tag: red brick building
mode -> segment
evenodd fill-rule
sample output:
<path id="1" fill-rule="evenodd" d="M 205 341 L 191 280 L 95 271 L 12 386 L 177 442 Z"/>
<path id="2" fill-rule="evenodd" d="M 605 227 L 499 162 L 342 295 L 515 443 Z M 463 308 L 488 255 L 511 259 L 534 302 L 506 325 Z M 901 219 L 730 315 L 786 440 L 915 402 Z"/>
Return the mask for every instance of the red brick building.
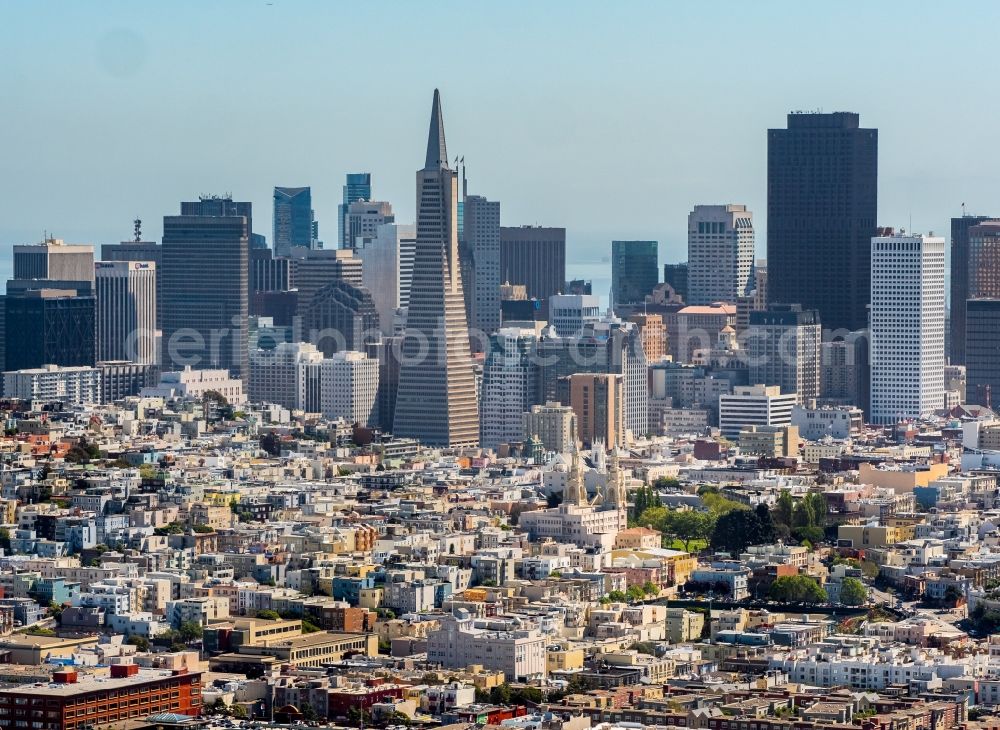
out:
<path id="1" fill-rule="evenodd" d="M 135 665 L 112 665 L 111 676 L 80 676 L 74 669 L 55 672 L 51 683 L 42 685 L 32 684 L 0 689 L 0 729 L 36 728 L 40 730 L 81 730 L 86 727 L 115 726 L 127 720 L 147 717 L 156 713 L 168 712 L 197 716 L 201 711 L 201 673 L 182 670 L 160 670 L 140 669 Z"/>

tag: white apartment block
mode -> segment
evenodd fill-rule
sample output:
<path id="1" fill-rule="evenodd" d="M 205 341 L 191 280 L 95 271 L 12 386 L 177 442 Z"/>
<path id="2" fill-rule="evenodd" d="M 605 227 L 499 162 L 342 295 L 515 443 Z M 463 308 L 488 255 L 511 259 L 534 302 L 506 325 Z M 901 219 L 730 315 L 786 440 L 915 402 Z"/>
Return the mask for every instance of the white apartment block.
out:
<path id="1" fill-rule="evenodd" d="M 877 424 L 892 424 L 901 419 L 921 416 L 944 406 L 945 259 L 945 238 L 920 235 L 890 235 L 872 238 L 871 259 L 870 356 L 870 422 Z"/>
<path id="2" fill-rule="evenodd" d="M 546 638 L 535 628 L 522 628 L 519 622 L 508 620 L 476 620 L 466 617 L 464 610 L 458 610 L 458 616 L 441 616 L 439 629 L 428 634 L 427 647 L 427 659 L 430 664 L 436 664 L 449 669 L 461 669 L 474 664 L 496 671 L 502 671 L 509 682 L 542 677 L 546 674 Z"/>
<path id="3" fill-rule="evenodd" d="M 341 418 L 350 423 L 369 425 L 374 419 L 379 377 L 379 368 L 378 361 L 359 352 L 343 351 L 334 354 L 320 364 L 320 410 L 325 418 Z"/>
<path id="4" fill-rule="evenodd" d="M 844 440 L 860 434 L 864 419 L 862 410 L 856 407 L 848 406 L 815 408 L 803 406 L 795 406 L 792 413 L 792 425 L 797 427 L 802 438 L 811 441 L 816 441 L 829 437 L 836 440 Z"/>
<path id="5" fill-rule="evenodd" d="M 156 293 L 156 264 L 152 262 L 128 261 L 95 262 L 97 361 L 129 361 L 140 364 L 155 364 L 157 356 L 156 327 L 157 298 Z"/>
<path id="6" fill-rule="evenodd" d="M 751 212 L 743 205 L 696 205 L 688 217 L 688 305 L 707 305 L 719 301 L 733 303 L 746 294 L 752 276 L 754 256 L 754 232 Z"/>
<path id="7" fill-rule="evenodd" d="M 57 401 L 75 404 L 99 404 L 101 400 L 101 369 L 83 366 L 71 367 L 62 367 L 54 365 L 46 365 L 42 367 L 13 371 L 3 372 L 3 392 L 6 397 L 39 402 L 53 402 Z"/>
<path id="8" fill-rule="evenodd" d="M 185 366 L 184 370 L 161 372 L 158 386 L 142 388 L 140 396 L 147 397 L 202 399 L 208 392 L 213 391 L 222 395 L 231 406 L 238 406 L 246 403 L 242 380 L 230 377 L 229 371 L 224 369 L 193 370 L 190 366 Z"/>
<path id="9" fill-rule="evenodd" d="M 732 394 L 724 394 L 719 396 L 719 425 L 722 435 L 731 439 L 739 438 L 740 431 L 751 425 L 762 426 L 784 426 L 791 425 L 792 412 L 798 400 L 797 393 L 782 394 L 779 386 L 767 386 L 758 384 L 750 386 L 737 386 Z"/>

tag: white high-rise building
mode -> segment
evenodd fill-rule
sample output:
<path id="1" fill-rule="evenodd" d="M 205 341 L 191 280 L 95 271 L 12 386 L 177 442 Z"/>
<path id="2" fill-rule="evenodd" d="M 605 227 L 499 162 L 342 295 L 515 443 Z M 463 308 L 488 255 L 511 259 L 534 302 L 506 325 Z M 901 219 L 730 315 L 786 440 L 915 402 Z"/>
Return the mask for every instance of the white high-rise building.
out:
<path id="1" fill-rule="evenodd" d="M 322 361 L 320 368 L 320 402 L 322 415 L 327 418 L 340 418 L 352 423 L 370 425 L 374 423 L 376 415 L 375 408 L 379 378 L 379 364 L 377 360 L 355 351 L 341 351 Z"/>
<path id="2" fill-rule="evenodd" d="M 750 386 L 737 386 L 732 394 L 719 395 L 719 424 L 721 435 L 734 440 L 748 426 L 787 426 L 791 424 L 793 410 L 797 403 L 796 393 L 782 394 L 780 386 L 768 386 L 758 384 Z"/>
<path id="3" fill-rule="evenodd" d="M 923 416 L 944 406 L 945 258 L 945 238 L 920 235 L 890 235 L 874 237 L 871 244 L 870 376 L 870 422 L 877 424 L 892 424 L 900 419 Z"/>
<path id="4" fill-rule="evenodd" d="M 293 343 L 281 342 L 273 350 L 258 349 L 251 352 L 249 360 L 250 374 L 248 385 L 248 395 L 250 400 L 256 403 L 271 403 L 291 409 L 320 412 L 320 372 L 317 368 L 323 361 L 323 354 L 312 344 L 300 342 Z"/>
<path id="5" fill-rule="evenodd" d="M 496 449 L 500 444 L 521 441 L 523 436 L 523 415 L 534 403 L 538 365 L 534 354 L 537 335 L 535 330 L 526 328 L 504 327 L 490 337 L 489 348 L 484 366 L 481 400 L 480 441 L 484 448 Z"/>
<path id="6" fill-rule="evenodd" d="M 395 219 L 390 202 L 361 200 L 349 203 L 345 217 L 346 248 L 358 248 L 375 237 L 380 226 L 393 223 Z"/>
<path id="7" fill-rule="evenodd" d="M 390 335 L 394 333 L 394 323 L 397 311 L 408 306 L 413 273 L 416 239 L 416 227 L 412 224 L 388 223 L 378 226 L 374 238 L 362 241 L 356 252 L 362 263 L 362 283 L 370 292 L 379 316 L 379 327 L 384 334 Z"/>
<path id="8" fill-rule="evenodd" d="M 733 303 L 746 294 L 751 281 L 754 257 L 754 232 L 751 212 L 743 205 L 729 204 L 725 205 L 696 205 L 688 217 L 688 284 L 687 303 L 693 305 L 707 305 L 719 301 Z"/>
<path id="9" fill-rule="evenodd" d="M 463 211 L 464 219 L 464 237 L 472 256 L 471 281 L 465 293 L 470 305 L 468 309 L 470 330 L 489 336 L 500 327 L 500 290 L 501 282 L 500 259 L 500 202 L 488 200 L 483 196 L 470 195 L 465 197 Z"/>
<path id="10" fill-rule="evenodd" d="M 550 322 L 559 336 L 564 337 L 570 337 L 579 333 L 587 324 L 599 322 L 602 317 L 600 305 L 600 297 L 596 295 L 578 295 L 559 294 L 549 297 L 549 312 Z"/>
<path id="11" fill-rule="evenodd" d="M 156 326 L 157 295 L 156 282 L 156 264 L 152 262 L 126 261 L 95 262 L 97 361 L 129 361 L 141 364 L 154 364 L 157 357 Z"/>

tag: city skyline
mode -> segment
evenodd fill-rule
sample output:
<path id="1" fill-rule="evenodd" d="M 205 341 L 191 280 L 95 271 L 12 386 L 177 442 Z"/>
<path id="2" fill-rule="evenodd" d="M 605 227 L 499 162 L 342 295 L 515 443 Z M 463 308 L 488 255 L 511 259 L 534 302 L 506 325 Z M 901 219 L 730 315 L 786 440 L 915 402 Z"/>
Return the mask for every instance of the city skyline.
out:
<path id="1" fill-rule="evenodd" d="M 766 129 L 780 127 L 788 111 L 813 108 L 854 111 L 880 132 L 879 225 L 942 233 L 965 201 L 969 213 L 986 212 L 1000 191 L 992 178 L 987 117 L 969 95 L 959 94 L 918 116 L 900 101 L 975 83 L 968 71 L 988 45 L 974 42 L 990 23 L 964 24 L 961 65 L 947 53 L 913 59 L 904 73 L 890 67 L 874 79 L 859 73 L 864 53 L 843 53 L 843 64 L 826 71 L 823 45 L 782 31 L 805 17 L 832 34 L 851 24 L 855 51 L 880 43 L 889 18 L 901 36 L 944 32 L 962 20 L 944 10 L 888 4 L 872 10 L 867 24 L 854 26 L 850 7 L 805 11 L 781 2 L 752 14 L 730 4 L 713 9 L 638 4 L 645 23 L 587 3 L 575 5 L 573 15 L 545 7 L 528 26 L 527 6 L 515 5 L 504 21 L 523 35 L 530 52 L 516 62 L 515 71 L 534 64 L 537 73 L 510 80 L 488 67 L 485 82 L 477 84 L 450 64 L 455 48 L 434 52 L 403 70 L 370 53 L 376 70 L 392 71 L 393 93 L 350 100 L 351 80 L 324 72 L 332 62 L 379 38 L 367 22 L 379 9 L 391 19 L 377 31 L 408 57 L 416 39 L 403 37 L 417 10 L 394 2 L 345 15 L 315 2 L 252 6 L 219 4 L 202 12 L 205 25 L 224 17 L 246 32 L 243 46 L 191 30 L 191 57 L 175 58 L 167 42 L 178 24 L 155 9 L 138 12 L 111 2 L 99 16 L 68 5 L 41 55 L 29 31 L 45 12 L 30 5 L 7 10 L 12 64 L 0 76 L 10 111 L 3 124 L 13 144 L 0 194 L 0 259 L 13 244 L 37 242 L 46 230 L 70 242 L 111 243 L 128 238 L 132 217 L 142 217 L 147 238 L 161 240 L 160 221 L 176 200 L 227 190 L 258 208 L 257 232 L 270 234 L 270 193 L 276 184 L 310 185 L 318 221 L 335 221 L 345 172 L 372 171 L 376 198 L 392 202 L 401 221 L 414 220 L 409 175 L 419 145 L 419 101 L 437 84 L 455 109 L 453 152 L 466 158 L 480 194 L 503 202 L 505 225 L 535 224 L 566 227 L 574 263 L 601 261 L 613 238 L 660 241 L 660 263 L 684 260 L 686 214 L 694 204 L 737 199 L 756 212 L 758 256 L 766 239 Z M 320 40 L 329 27 L 338 27 L 344 43 L 329 52 L 298 43 L 281 66 L 297 65 L 304 77 L 293 84 L 266 66 L 275 63 L 266 32 L 282 37 L 301 30 Z M 679 68 L 692 29 L 711 26 L 719 41 L 737 32 L 750 33 L 752 53 L 739 58 L 721 42 L 719 58 Z M 730 103 L 741 105 L 738 124 L 702 105 L 675 101 L 708 98 L 719 64 L 737 64 L 748 77 L 743 88 L 726 90 Z M 594 46 L 590 56 L 557 40 L 564 61 L 533 43 L 553 21 Z M 174 81 L 212 64 L 245 71 L 210 93 Z M 458 49 L 499 50 L 488 33 L 489 10 L 462 16 L 468 30 Z M 293 144 L 272 145 L 267 132 L 293 123 L 299 130 Z M 449 16 L 455 6 L 443 5 L 419 11 L 427 25 Z M 961 120 L 960 134 L 943 134 L 944 118 Z M 253 120 L 244 113 L 247 95 L 280 104 L 254 103 Z M 605 178 L 628 174 L 630 185 L 607 187 Z M 662 43 L 623 43 L 633 33 Z M 130 192 L 107 196 L 117 179 Z M 335 239 L 331 222 L 322 236 L 329 248 Z M 622 70 L 634 71 L 637 79 L 619 82 Z M 534 180 L 524 184 L 524 165 L 531 165 Z M 53 99 L 74 113 L 53 112 Z M 557 84 L 569 67 L 578 71 Z M 589 150 L 584 164 L 574 152 Z M 770 47 L 780 32 L 781 49 Z M 981 5 L 985 17 L 998 10 Z M 715 172 L 725 163 L 724 182 Z M 627 203 L 629 215 L 615 215 Z"/>

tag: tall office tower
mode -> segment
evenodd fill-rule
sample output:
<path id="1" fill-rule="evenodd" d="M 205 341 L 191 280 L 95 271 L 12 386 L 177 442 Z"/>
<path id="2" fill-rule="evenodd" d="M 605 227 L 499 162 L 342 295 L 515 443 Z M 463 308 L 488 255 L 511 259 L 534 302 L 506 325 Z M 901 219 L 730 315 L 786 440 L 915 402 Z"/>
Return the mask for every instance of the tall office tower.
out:
<path id="1" fill-rule="evenodd" d="M 991 220 L 968 228 L 967 299 L 986 298 L 1000 298 L 1000 222 Z"/>
<path id="2" fill-rule="evenodd" d="M 878 130 L 860 128 L 858 113 L 836 112 L 831 114 L 813 113 L 789 113 L 787 129 L 768 129 L 768 203 L 767 216 L 768 302 L 801 303 L 805 309 L 817 309 L 825 328 L 855 330 L 867 327 L 870 298 L 871 240 L 876 230 Z"/>
<path id="3" fill-rule="evenodd" d="M 353 202 L 362 200 L 366 201 L 372 199 L 371 173 L 348 173 L 343 188 L 342 202 L 338 207 L 338 240 L 340 247 L 346 247 L 348 243 L 346 221 L 349 205 Z"/>
<path id="4" fill-rule="evenodd" d="M 74 366 L 93 366 L 96 361 L 95 310 L 96 302 L 89 282 L 78 282 L 79 288 L 69 283 L 45 282 L 14 280 L 7 283 L 7 294 L 4 299 L 5 335 L 5 370 L 35 369 L 47 365 Z"/>
<path id="5" fill-rule="evenodd" d="M 572 336 L 562 337 L 547 330 L 539 340 L 537 350 L 539 354 L 539 375 L 538 402 L 559 401 L 567 403 L 568 395 L 560 386 L 561 379 L 578 372 L 622 374 L 625 379 L 625 407 L 624 426 L 637 439 L 648 433 L 649 382 L 647 362 L 643 350 L 639 331 L 635 324 L 611 318 L 585 325 L 583 329 Z"/>
<path id="6" fill-rule="evenodd" d="M 586 325 L 600 321 L 602 317 L 600 299 L 597 295 L 580 295 L 558 294 L 549 298 L 548 315 L 550 324 L 554 327 L 556 334 L 562 337 L 568 337 L 578 334 Z"/>
<path id="7" fill-rule="evenodd" d="M 688 218 L 688 274 L 686 302 L 693 305 L 705 305 L 720 301 L 734 303 L 752 288 L 752 274 L 754 258 L 754 234 L 752 214 L 744 205 L 696 205 Z"/>
<path id="8" fill-rule="evenodd" d="M 321 411 L 324 417 L 345 419 L 348 423 L 364 426 L 374 425 L 378 416 L 376 407 L 379 376 L 379 362 L 360 352 L 345 351 L 335 353 L 320 364 L 320 385 Z"/>
<path id="9" fill-rule="evenodd" d="M 82 281 L 94 283 L 94 249 L 92 245 L 82 244 L 66 244 L 61 239 L 48 238 L 39 244 L 18 244 L 13 246 L 13 279 L 19 280 Z"/>
<path id="10" fill-rule="evenodd" d="M 353 250 L 348 249 L 310 250 L 302 256 L 294 256 L 290 263 L 290 278 L 297 291 L 298 316 L 305 317 L 312 304 L 312 297 L 324 286 L 333 281 L 344 281 L 355 286 L 362 286 L 362 263 Z"/>
<path id="11" fill-rule="evenodd" d="M 463 281 L 470 327 L 473 331 L 488 336 L 500 327 L 500 291 L 501 281 L 500 240 L 500 202 L 488 200 L 483 196 L 471 195 L 465 197 L 464 212 L 464 233 L 466 245 L 471 254 L 471 281 Z M 474 338 L 480 345 L 485 344 L 484 339 Z"/>
<path id="12" fill-rule="evenodd" d="M 969 299 L 967 303 L 966 315 L 965 350 L 966 373 L 965 402 L 982 405 L 991 408 L 1000 402 L 1000 299 Z"/>
<path id="13" fill-rule="evenodd" d="M 266 351 L 259 350 L 252 352 L 249 359 L 248 398 L 254 403 L 269 403 L 313 413 L 320 411 L 319 395 L 320 375 L 318 367 L 323 361 L 323 355 L 312 344 L 300 342 L 293 343 L 281 342 L 274 349 Z"/>
<path id="14" fill-rule="evenodd" d="M 557 402 L 549 402 L 543 405 L 533 405 L 528 412 L 523 413 L 523 441 L 534 438 L 539 439 L 546 450 L 558 453 L 566 453 L 575 448 L 577 436 L 577 422 L 576 415 L 572 408 Z"/>
<path id="15" fill-rule="evenodd" d="M 658 243 L 654 241 L 612 241 L 612 290 L 615 304 L 631 304 L 644 302 L 647 295 L 651 293 L 658 282 Z"/>
<path id="16" fill-rule="evenodd" d="M 964 364 L 966 360 L 965 336 L 966 332 L 966 301 L 970 298 L 970 270 L 969 266 L 970 238 L 970 229 L 993 219 L 988 216 L 965 215 L 951 219 L 950 299 L 949 354 L 951 364 Z"/>
<path id="17" fill-rule="evenodd" d="M 425 165 L 417 174 L 417 236 L 413 278 L 404 336 L 393 432 L 396 436 L 415 438 L 428 445 L 452 447 L 477 446 L 479 438 L 477 387 L 471 356 L 458 258 L 457 215 L 458 190 L 456 173 L 449 169 L 439 91 L 434 94 Z"/>
<path id="18" fill-rule="evenodd" d="M 365 351 L 368 345 L 380 338 L 378 315 L 371 294 L 366 288 L 354 285 L 342 280 L 334 280 L 318 290 L 311 298 L 309 307 L 301 311 L 303 332 L 306 339 L 316 346 L 327 356 L 339 351 Z"/>
<path id="19" fill-rule="evenodd" d="M 362 284 L 371 293 L 379 318 L 379 327 L 385 335 L 394 333 L 396 317 L 400 309 L 407 307 L 412 280 L 416 238 L 415 226 L 392 223 L 379 226 L 374 237 L 356 250 L 356 254 L 362 262 Z"/>
<path id="20" fill-rule="evenodd" d="M 162 346 L 161 363 L 165 369 L 180 369 L 185 365 L 201 368 L 227 368 L 234 378 L 248 374 L 247 353 L 249 243 L 251 227 L 251 203 L 235 203 L 229 198 L 203 198 L 196 202 L 181 202 L 181 216 L 164 216 L 162 294 L 159 307 L 162 311 Z"/>
<path id="21" fill-rule="evenodd" d="M 497 449 L 500 445 L 521 441 L 523 433 L 523 415 L 536 401 L 537 377 L 537 363 L 533 354 L 538 335 L 534 329 L 511 327 L 503 327 L 490 336 L 488 352 L 484 364 L 481 402 L 481 444 L 484 448 Z"/>
<path id="22" fill-rule="evenodd" d="M 944 394 L 945 242 L 943 238 L 918 235 L 886 235 L 872 238 L 870 353 L 871 377 L 870 421 L 875 424 L 893 424 L 902 419 L 922 416 L 942 407 Z"/>
<path id="23" fill-rule="evenodd" d="M 317 249 L 317 229 L 312 204 L 310 187 L 275 187 L 273 193 L 273 248 L 276 256 L 288 256 L 294 247 L 303 247 L 307 249 Z"/>
<path id="24" fill-rule="evenodd" d="M 347 207 L 345 218 L 345 235 L 346 239 L 345 248 L 358 249 L 374 238 L 380 226 L 396 222 L 390 202 L 359 200 L 351 203 Z"/>
<path id="25" fill-rule="evenodd" d="M 624 443 L 624 421 L 625 385 L 623 375 L 600 373 L 576 373 L 568 376 L 569 404 L 574 412 L 578 426 L 579 439 L 585 448 L 590 448 L 598 441 L 612 448 Z"/>
<path id="26" fill-rule="evenodd" d="M 129 361 L 139 364 L 152 364 L 157 361 L 156 312 L 157 308 L 156 287 L 156 264 L 152 262 L 114 261 L 95 263 L 97 361 Z"/>
<path id="27" fill-rule="evenodd" d="M 292 288 L 291 271 L 291 259 L 274 255 L 271 249 L 250 249 L 249 258 L 250 263 L 248 284 L 250 292 L 263 292 L 286 291 Z"/>
<path id="28" fill-rule="evenodd" d="M 686 303 L 688 302 L 689 272 L 689 265 L 686 261 L 685 263 L 669 264 L 664 264 L 664 283 L 669 284 L 676 294 Z"/>
<path id="29" fill-rule="evenodd" d="M 523 226 L 519 227 L 500 227 L 500 264 L 502 280 L 513 284 L 524 284 L 528 298 L 538 299 L 547 305 L 548 298 L 563 291 L 566 279 L 566 228 Z"/>
<path id="30" fill-rule="evenodd" d="M 156 278 L 156 294 L 158 303 L 161 297 L 162 277 L 162 248 L 159 243 L 152 241 L 142 241 L 141 220 L 137 219 L 134 222 L 134 240 L 121 242 L 116 244 L 102 244 L 101 249 L 101 260 L 107 262 L 119 261 L 148 262 L 155 264 Z M 158 307 L 156 323 L 157 327 L 161 327 L 161 313 Z"/>
<path id="31" fill-rule="evenodd" d="M 820 350 L 823 330 L 816 310 L 803 310 L 801 305 L 771 304 L 766 311 L 750 313 L 749 328 L 745 345 L 749 362 L 749 383 L 780 386 L 782 394 L 797 394 L 800 404 L 820 396 Z"/>
<path id="32" fill-rule="evenodd" d="M 653 363 L 664 359 L 668 356 L 667 334 L 662 315 L 655 313 L 647 313 L 635 312 L 629 316 L 628 320 L 637 326 L 642 344 L 644 353 L 647 363 Z"/>
<path id="33" fill-rule="evenodd" d="M 379 342 L 373 343 L 367 347 L 367 354 L 377 360 L 379 364 L 379 383 L 377 400 L 378 426 L 383 432 L 391 432 L 394 424 L 396 399 L 398 390 L 402 337 L 397 335 L 383 337 Z"/>
<path id="34" fill-rule="evenodd" d="M 848 334 L 842 339 L 821 343 L 821 379 L 819 404 L 832 406 L 855 405 L 867 414 L 869 410 L 869 401 L 870 393 L 869 334 L 867 329 Z"/>

